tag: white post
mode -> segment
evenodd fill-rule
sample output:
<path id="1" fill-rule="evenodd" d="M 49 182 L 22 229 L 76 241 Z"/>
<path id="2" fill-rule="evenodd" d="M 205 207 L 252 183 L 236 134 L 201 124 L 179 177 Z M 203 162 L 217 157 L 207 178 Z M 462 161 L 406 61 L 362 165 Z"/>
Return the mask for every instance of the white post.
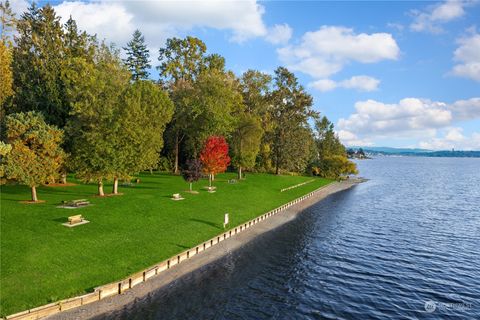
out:
<path id="1" fill-rule="evenodd" d="M 226 225 L 228 225 L 229 221 L 229 214 L 227 213 L 226 212 L 224 218 L 224 222 L 223 226 L 225 230 Z"/>

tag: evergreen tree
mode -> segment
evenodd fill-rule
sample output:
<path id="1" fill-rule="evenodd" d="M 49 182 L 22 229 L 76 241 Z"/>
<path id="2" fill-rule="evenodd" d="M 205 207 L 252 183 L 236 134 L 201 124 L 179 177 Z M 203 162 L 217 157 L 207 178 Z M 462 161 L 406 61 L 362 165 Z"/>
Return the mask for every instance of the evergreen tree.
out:
<path id="1" fill-rule="evenodd" d="M 97 41 L 95 36 L 90 36 L 84 31 L 80 31 L 75 20 L 74 21 L 71 16 L 64 25 L 64 41 L 65 57 L 69 59 L 77 57 L 81 57 L 85 58 L 88 62 L 93 62 L 93 58 L 95 53 L 95 48 L 97 45 Z"/>
<path id="2" fill-rule="evenodd" d="M 33 110 L 41 112 L 48 123 L 57 125 L 60 129 L 64 127 L 70 108 L 69 104 L 65 97 L 64 87 L 61 78 L 65 59 L 63 39 L 64 35 L 60 19 L 50 5 L 46 5 L 40 9 L 33 3 L 29 9 L 21 17 L 17 25 L 18 34 L 15 38 L 16 45 L 13 52 L 13 70 L 15 94 L 14 102 L 18 111 L 29 111 Z"/>
<path id="3" fill-rule="evenodd" d="M 357 174 L 356 164 L 348 160 L 347 151 L 340 141 L 334 130 L 334 126 L 325 116 L 315 121 L 315 141 L 317 153 L 316 159 L 312 165 L 316 175 L 318 175 L 329 178 L 338 178 L 342 175 L 349 174 Z"/>
<path id="4" fill-rule="evenodd" d="M 132 80 L 135 81 L 148 79 L 149 75 L 148 69 L 151 68 L 149 57 L 149 51 L 145 43 L 145 39 L 141 32 L 138 29 L 134 31 L 132 40 L 128 42 L 126 47 L 122 49 L 126 50 L 127 58 L 123 61 L 132 74 Z"/>

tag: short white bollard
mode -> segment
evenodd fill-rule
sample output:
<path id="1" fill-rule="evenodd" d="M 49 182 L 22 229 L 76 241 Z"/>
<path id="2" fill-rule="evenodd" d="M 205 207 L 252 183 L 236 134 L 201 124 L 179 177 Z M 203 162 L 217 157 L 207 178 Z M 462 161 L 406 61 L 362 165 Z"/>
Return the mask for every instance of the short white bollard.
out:
<path id="1" fill-rule="evenodd" d="M 226 212 L 224 218 L 224 222 L 223 226 L 225 230 L 226 225 L 230 224 L 229 223 L 229 214 L 227 213 Z"/>

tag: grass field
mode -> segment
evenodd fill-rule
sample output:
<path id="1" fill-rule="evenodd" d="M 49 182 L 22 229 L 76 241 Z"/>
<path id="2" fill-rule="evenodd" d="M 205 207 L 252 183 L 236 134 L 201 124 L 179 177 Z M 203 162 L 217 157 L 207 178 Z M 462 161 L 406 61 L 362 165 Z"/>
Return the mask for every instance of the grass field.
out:
<path id="1" fill-rule="evenodd" d="M 11 185 L 1 187 L 1 248 L 0 291 L 1 315 L 6 315 L 90 291 L 97 286 L 118 280 L 193 246 L 222 232 L 223 214 L 230 213 L 230 227 L 237 225 L 328 183 L 326 179 L 316 179 L 310 183 L 281 193 L 280 189 L 312 179 L 311 177 L 291 176 L 277 176 L 265 174 L 247 174 L 247 179 L 234 184 L 227 183 L 227 179 L 235 178 L 234 174 L 219 175 L 214 183 L 218 191 L 212 194 L 200 189 L 208 183 L 205 179 L 193 185 L 200 193 L 196 195 L 185 193 L 188 187 L 181 177 L 158 173 L 140 175 L 141 183 L 118 189 L 125 194 L 121 196 L 100 198 L 94 196 L 97 186 L 80 184 L 67 187 L 38 187 L 38 198 L 47 202 L 38 204 L 23 204 L 19 200 L 29 200 L 30 192 L 27 187 Z M 86 198 L 94 205 L 74 210 L 56 207 L 61 201 Z M 64 227 L 61 223 L 66 222 L 68 215 L 82 214 L 90 223 L 73 228 Z M 182 201 L 170 201 L 171 194 L 180 192 L 186 199 Z M 109 193 L 111 186 L 106 185 L 105 191 Z M 71 178 L 69 182 L 79 183 Z"/>

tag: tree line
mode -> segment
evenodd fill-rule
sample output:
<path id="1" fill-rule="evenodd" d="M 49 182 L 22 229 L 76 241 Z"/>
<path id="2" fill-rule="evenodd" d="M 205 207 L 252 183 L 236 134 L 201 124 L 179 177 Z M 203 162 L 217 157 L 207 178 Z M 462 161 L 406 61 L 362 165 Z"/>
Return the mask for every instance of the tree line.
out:
<path id="1" fill-rule="evenodd" d="M 39 8 L 34 4 L 16 20 L 7 1 L 0 5 L 2 29 L 0 48 L 0 114 L 1 118 L 0 173 L 3 182 L 10 180 L 31 186 L 32 198 L 36 199 L 35 187 L 44 183 L 64 181 L 67 173 L 71 172 L 84 182 L 97 182 L 99 195 L 103 195 L 103 181 L 113 181 L 113 193 L 118 193 L 118 180 L 129 179 L 142 170 L 170 170 L 175 173 L 196 166 L 212 137 L 226 140 L 230 167 L 237 170 L 240 178 L 245 170 L 280 174 L 287 172 L 306 173 L 333 178 L 356 172 L 355 165 L 347 160 L 346 151 L 336 135 L 332 123 L 313 109 L 313 100 L 292 72 L 284 67 L 277 67 L 273 76 L 256 70 L 249 70 L 238 76 L 226 68 L 225 59 L 219 54 L 209 53 L 204 42 L 196 37 L 170 38 L 159 51 L 157 61 L 158 81 L 150 80 L 152 63 L 142 32 L 136 30 L 127 45 L 121 50 L 79 29 L 72 17 L 63 25 L 50 4 Z"/>

